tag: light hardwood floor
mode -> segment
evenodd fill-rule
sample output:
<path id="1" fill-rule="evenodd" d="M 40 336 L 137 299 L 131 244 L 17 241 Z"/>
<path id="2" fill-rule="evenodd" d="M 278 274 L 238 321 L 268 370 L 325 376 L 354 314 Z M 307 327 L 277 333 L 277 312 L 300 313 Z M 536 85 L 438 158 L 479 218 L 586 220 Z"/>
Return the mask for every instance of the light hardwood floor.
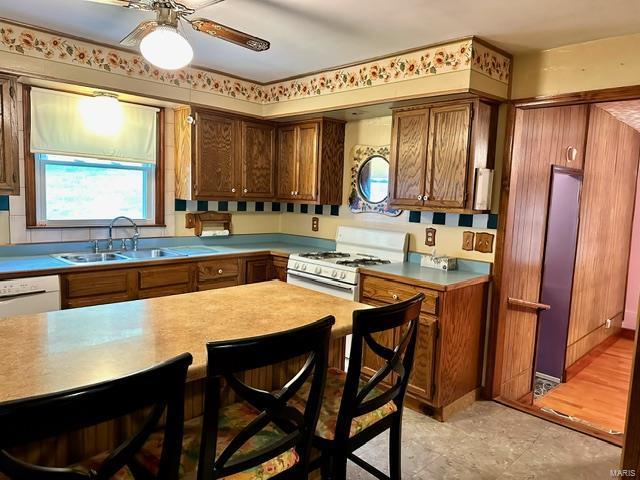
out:
<path id="1" fill-rule="evenodd" d="M 534 402 L 534 406 L 550 408 L 556 412 L 574 417 L 595 427 L 606 431 L 623 432 L 625 420 L 633 353 L 633 341 L 626 338 L 620 338 L 568 382 L 562 384 Z"/>

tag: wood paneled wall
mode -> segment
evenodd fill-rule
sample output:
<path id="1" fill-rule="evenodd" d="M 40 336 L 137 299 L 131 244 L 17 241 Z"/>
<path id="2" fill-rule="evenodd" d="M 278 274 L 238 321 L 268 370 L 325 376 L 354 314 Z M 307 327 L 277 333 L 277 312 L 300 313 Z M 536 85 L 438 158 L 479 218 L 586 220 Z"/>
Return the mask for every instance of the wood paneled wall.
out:
<path id="1" fill-rule="evenodd" d="M 640 134 L 602 109 L 594 105 L 591 109 L 585 163 L 580 215 L 580 222 L 566 360 L 567 368 L 609 336 L 619 332 L 624 306 L 638 164 L 640 149 Z M 605 328 L 606 319 L 611 319 L 612 328 Z"/>
<path id="2" fill-rule="evenodd" d="M 588 106 L 573 106 L 516 110 L 512 152 L 512 169 L 508 210 L 506 221 L 502 273 L 502 280 L 498 327 L 498 350 L 503 356 L 495 374 L 499 377 L 501 397 L 516 400 L 531 391 L 532 367 L 534 358 L 538 311 L 507 304 L 508 297 L 534 302 L 539 300 L 544 250 L 550 178 L 553 165 L 578 168 L 582 165 L 584 138 L 586 131 Z M 567 155 L 567 148 L 576 148 L 575 161 Z"/>

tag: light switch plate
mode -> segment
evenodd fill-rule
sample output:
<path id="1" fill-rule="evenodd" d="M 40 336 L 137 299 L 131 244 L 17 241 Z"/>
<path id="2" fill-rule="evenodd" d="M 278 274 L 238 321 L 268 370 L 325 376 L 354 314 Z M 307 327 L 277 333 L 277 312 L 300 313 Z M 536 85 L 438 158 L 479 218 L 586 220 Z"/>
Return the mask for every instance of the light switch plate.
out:
<path id="1" fill-rule="evenodd" d="M 482 253 L 493 253 L 493 247 L 494 235 L 487 233 L 480 232 L 475 235 L 476 239 L 475 240 L 475 250 Z"/>
<path id="2" fill-rule="evenodd" d="M 313 217 L 312 220 L 312 231 L 314 232 L 318 232 L 319 230 L 319 218 L 317 217 Z"/>
<path id="3" fill-rule="evenodd" d="M 432 247 L 436 245 L 436 229 L 431 227 L 429 227 L 425 229 L 425 245 L 428 246 L 432 246 Z"/>
<path id="4" fill-rule="evenodd" d="M 473 251 L 474 247 L 474 242 L 475 236 L 474 232 L 468 231 L 464 231 L 463 234 L 462 249 L 466 251 Z"/>

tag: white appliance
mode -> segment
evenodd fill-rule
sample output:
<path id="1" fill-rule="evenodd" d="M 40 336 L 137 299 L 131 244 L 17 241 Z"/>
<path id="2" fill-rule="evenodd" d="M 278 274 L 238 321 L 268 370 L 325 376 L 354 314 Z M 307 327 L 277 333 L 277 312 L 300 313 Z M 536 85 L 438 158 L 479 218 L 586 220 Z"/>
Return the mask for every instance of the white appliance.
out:
<path id="1" fill-rule="evenodd" d="M 290 255 L 287 267 L 287 282 L 314 290 L 334 295 L 338 297 L 353 300 L 358 300 L 359 275 L 358 270 L 362 267 L 391 263 L 400 263 L 405 260 L 408 246 L 408 233 L 340 226 L 336 238 L 336 251 L 328 252 L 306 252 Z"/>
<path id="2" fill-rule="evenodd" d="M 0 318 L 2 317 L 25 314 L 33 314 L 59 310 L 61 306 L 60 293 L 60 284 L 58 276 L 42 276 L 3 281 L 0 281 Z"/>
<path id="3" fill-rule="evenodd" d="M 392 263 L 400 263 L 405 261 L 408 247 L 408 233 L 403 233 L 342 226 L 338 228 L 336 239 L 336 251 L 330 252 L 309 252 L 290 255 L 287 268 L 287 282 L 296 285 L 350 300 L 358 300 L 359 294 L 359 268 L 369 266 Z M 346 343 L 346 361 L 348 365 L 351 342 L 348 335 Z"/>

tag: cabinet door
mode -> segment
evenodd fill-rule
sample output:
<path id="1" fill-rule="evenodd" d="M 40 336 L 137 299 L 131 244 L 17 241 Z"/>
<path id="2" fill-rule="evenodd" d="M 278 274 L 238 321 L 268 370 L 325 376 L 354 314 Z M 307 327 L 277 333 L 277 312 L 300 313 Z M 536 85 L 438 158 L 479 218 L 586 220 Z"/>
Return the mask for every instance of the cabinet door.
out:
<path id="1" fill-rule="evenodd" d="M 236 121 L 220 116 L 207 113 L 196 112 L 195 133 L 194 143 L 195 147 L 193 162 L 194 180 L 194 197 L 201 199 L 212 199 L 237 198 L 239 194 L 240 183 L 237 176 Z"/>
<path id="2" fill-rule="evenodd" d="M 437 335 L 437 318 L 427 315 L 420 315 L 418 335 L 415 352 L 413 369 L 409 379 L 408 391 L 415 396 L 427 401 L 432 401 L 434 396 L 434 385 Z"/>
<path id="3" fill-rule="evenodd" d="M 276 279 L 286 283 L 287 279 L 287 271 L 288 257 L 272 256 L 269 268 L 269 272 L 268 279 Z"/>
<path id="4" fill-rule="evenodd" d="M 278 129 L 278 142 L 277 165 L 278 178 L 277 185 L 277 197 L 280 199 L 293 199 L 296 186 L 296 129 L 293 125 L 289 127 L 282 127 Z"/>
<path id="5" fill-rule="evenodd" d="M 460 105 L 454 105 L 431 108 L 429 124 L 429 140 L 427 156 L 426 185 L 426 192 L 425 205 L 438 207 L 465 208 L 467 193 L 467 182 L 472 105 L 467 103 Z"/>
<path id="6" fill-rule="evenodd" d="M 394 113 L 392 136 L 389 191 L 390 205 L 399 207 L 422 206 L 425 192 L 426 164 L 426 156 L 429 120 L 429 109 L 414 110 Z"/>
<path id="7" fill-rule="evenodd" d="M 271 199 L 275 197 L 275 128 L 269 125 L 250 122 L 242 122 L 241 144 L 242 188 L 241 197 L 248 198 Z"/>
<path id="8" fill-rule="evenodd" d="M 297 155 L 297 182 L 295 199 L 314 201 L 317 199 L 317 188 L 318 182 L 317 178 L 318 168 L 318 153 L 319 123 L 300 124 L 296 129 L 297 133 L 296 145 Z"/>
<path id="9" fill-rule="evenodd" d="M 270 266 L 271 262 L 269 257 L 264 257 L 266 258 L 250 259 L 246 261 L 246 272 L 245 281 L 247 284 L 263 282 L 269 280 Z"/>
<path id="10" fill-rule="evenodd" d="M 0 77 L 0 134 L 0 194 L 19 194 L 18 163 L 18 132 L 16 106 L 15 80 L 8 78 Z"/>
<path id="11" fill-rule="evenodd" d="M 132 269 L 114 269 L 114 270 L 61 275 L 62 287 L 62 308 L 73 308 L 135 300 L 137 292 L 137 272 Z"/>

